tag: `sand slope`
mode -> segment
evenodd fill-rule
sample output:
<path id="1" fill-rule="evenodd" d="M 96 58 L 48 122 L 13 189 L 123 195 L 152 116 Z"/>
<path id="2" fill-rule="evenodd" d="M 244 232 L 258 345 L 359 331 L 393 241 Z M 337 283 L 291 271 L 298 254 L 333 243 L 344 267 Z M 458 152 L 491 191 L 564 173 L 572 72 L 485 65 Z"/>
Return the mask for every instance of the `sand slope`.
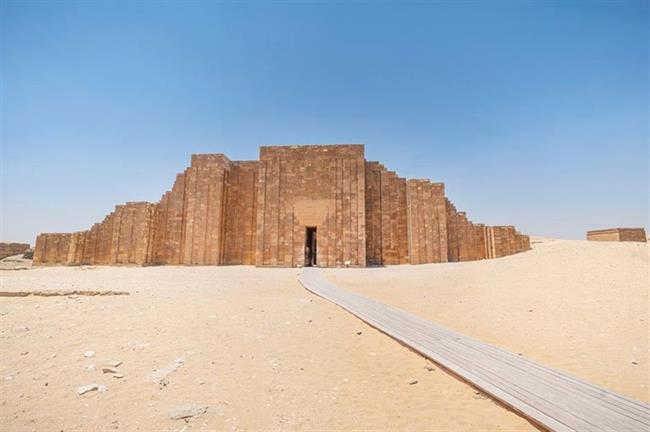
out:
<path id="1" fill-rule="evenodd" d="M 403 309 L 459 332 L 522 354 L 547 365 L 643 401 L 650 401 L 648 352 L 649 348 L 649 317 L 650 257 L 647 243 L 615 243 L 537 239 L 530 252 L 488 261 L 362 269 L 354 272 L 338 269 L 326 270 L 327 277 L 341 286 Z"/>
<path id="2" fill-rule="evenodd" d="M 48 268 L 0 272 L 1 291 L 46 290 L 129 291 L 130 296 L 26 297 L 0 298 L 0 430 L 180 430 L 191 425 L 191 430 L 324 430 L 341 429 L 442 430 L 532 430 L 531 425 L 440 370 L 427 371 L 427 361 L 328 302 L 308 293 L 296 281 L 297 269 L 258 269 L 250 267 L 183 267 L 99 268 Z M 387 302 L 457 330 L 530 357 L 641 400 L 648 400 L 648 245 L 557 241 L 536 243 L 532 252 L 490 261 L 367 269 L 331 269 L 324 272 L 340 285 Z M 208 412 L 187 421 L 169 419 L 170 411 L 184 404 L 208 405 Z M 122 380 L 101 372 L 102 365 L 113 360 L 124 361 L 118 368 Z M 77 395 L 77 387 L 92 383 L 107 385 L 108 391 Z M 183 361 L 161 384 L 151 380 L 153 371 L 173 370 L 178 358 Z M 87 350 L 95 351 L 94 357 L 84 358 Z"/>
<path id="3" fill-rule="evenodd" d="M 75 430 L 184 430 L 185 420 L 170 420 L 169 413 L 178 406 L 187 404 L 208 405 L 208 412 L 187 421 L 192 430 L 355 430 L 532 430 L 528 423 L 438 369 L 426 371 L 427 361 L 330 303 L 308 293 L 296 281 L 297 269 L 257 269 L 250 267 L 154 267 L 148 268 L 50 268 L 0 273 L 3 290 L 130 290 L 130 296 L 0 298 L 0 430 L 14 431 Z M 166 386 L 151 381 L 153 370 L 172 369 L 180 357 L 184 362 L 166 378 Z M 117 379 L 100 371 L 104 363 L 115 360 L 124 361 L 117 369 L 125 378 Z M 109 386 L 107 391 L 77 395 L 77 387 L 93 383 Z M 95 351 L 94 357 L 84 358 L 87 350 Z M 97 370 L 85 370 L 91 363 Z"/>

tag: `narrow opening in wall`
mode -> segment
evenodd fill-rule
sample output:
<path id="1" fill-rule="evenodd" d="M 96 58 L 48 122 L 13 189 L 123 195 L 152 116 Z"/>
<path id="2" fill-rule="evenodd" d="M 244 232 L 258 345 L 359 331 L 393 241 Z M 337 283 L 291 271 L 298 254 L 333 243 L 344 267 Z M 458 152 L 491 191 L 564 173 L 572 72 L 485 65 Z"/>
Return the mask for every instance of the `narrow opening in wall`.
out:
<path id="1" fill-rule="evenodd" d="M 305 246 L 305 266 L 309 267 L 317 265 L 317 227 L 306 227 Z"/>

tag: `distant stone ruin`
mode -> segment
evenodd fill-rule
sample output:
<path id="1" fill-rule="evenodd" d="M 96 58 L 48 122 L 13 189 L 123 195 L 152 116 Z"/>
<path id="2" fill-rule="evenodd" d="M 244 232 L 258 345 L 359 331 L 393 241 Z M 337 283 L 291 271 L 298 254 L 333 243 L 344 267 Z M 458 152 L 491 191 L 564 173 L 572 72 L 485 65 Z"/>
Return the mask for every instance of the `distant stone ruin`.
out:
<path id="1" fill-rule="evenodd" d="M 528 250 L 530 246 L 529 236 L 520 234 L 513 226 L 488 226 L 473 223 L 445 197 L 444 184 L 423 180 L 406 180 L 377 162 L 365 161 L 364 145 L 261 146 L 259 161 L 231 161 L 222 154 L 193 155 L 190 167 L 178 175 L 171 191 L 165 193 L 158 203 L 132 202 L 120 205 L 102 221 L 86 231 L 63 234 L 39 234 L 35 245 L 34 265 L 126 264 L 247 265 L 291 267 L 309 265 L 326 267 L 432 263 L 466 261 L 500 257 Z"/>
<path id="2" fill-rule="evenodd" d="M 22 255 L 30 249 L 30 244 L 16 243 L 0 242 L 0 260 L 10 256 L 18 255 Z"/>
<path id="3" fill-rule="evenodd" d="M 644 242 L 648 242 L 644 228 L 612 228 L 608 229 L 587 231 L 587 240 L 598 241 L 617 241 L 621 242 L 625 241 Z"/>

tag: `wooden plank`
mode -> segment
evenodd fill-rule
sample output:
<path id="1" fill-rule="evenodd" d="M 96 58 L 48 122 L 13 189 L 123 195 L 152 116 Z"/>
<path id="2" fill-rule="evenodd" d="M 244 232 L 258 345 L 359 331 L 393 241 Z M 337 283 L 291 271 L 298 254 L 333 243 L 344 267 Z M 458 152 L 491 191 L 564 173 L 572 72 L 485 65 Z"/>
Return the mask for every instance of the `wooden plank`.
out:
<path id="1" fill-rule="evenodd" d="M 646 404 L 575 378 L 560 371 L 544 366 L 533 361 L 457 333 L 401 310 L 371 299 L 340 289 L 325 279 L 318 269 L 304 268 L 298 279 L 306 289 L 340 306 L 369 324 L 425 356 L 460 378 L 483 391 L 534 423 L 552 431 L 650 431 L 650 406 Z"/>
<path id="2" fill-rule="evenodd" d="M 455 365 L 462 364 L 464 367 L 466 363 L 470 363 L 475 360 L 471 357 L 470 353 L 465 353 L 463 358 Z M 529 376 L 518 374 L 521 376 L 515 377 L 509 377 L 516 382 L 523 382 L 528 381 Z M 383 311 L 383 314 L 380 320 L 385 324 L 390 317 L 390 311 Z M 574 394 L 570 399 L 561 401 L 558 402 L 560 403 L 566 404 L 570 407 L 576 398 Z M 475 369 L 481 370 L 485 373 L 485 366 L 490 364 L 486 361 L 484 365 L 479 362 L 479 364 L 475 365 Z M 581 429 L 594 430 L 599 430 L 592 425 L 587 423 L 582 425 L 584 427 Z M 422 340 L 414 340 L 416 341 L 411 341 L 410 345 L 416 347 L 420 344 L 421 346 Z M 606 428 L 610 430 L 612 429 L 621 430 L 617 425 L 616 427 L 605 424 Z M 447 353 L 447 355 L 442 359 L 448 360 L 454 353 L 452 352 L 451 354 Z M 628 430 L 633 430 L 637 429 L 635 425 L 624 428 Z M 521 390 L 517 385 L 514 391 L 513 389 L 510 393 L 515 393 Z M 401 322 L 403 327 L 408 327 L 408 322 Z M 528 398 L 534 398 L 537 396 L 534 394 L 532 395 L 527 395 Z M 548 402 L 549 409 L 553 408 L 553 404 Z M 557 414 L 559 420 L 564 414 L 562 413 Z M 399 338 L 404 341 L 409 345 L 409 341 L 402 338 Z M 536 393 L 541 393 L 542 389 L 538 388 Z M 395 331 L 400 331 L 393 329 L 392 335 L 396 335 Z M 461 341 L 463 339 L 456 338 L 457 341 Z M 384 328 L 384 330 L 388 330 L 390 332 L 391 329 Z M 503 383 L 502 381 L 502 385 L 506 385 L 509 383 Z M 381 327 L 382 324 L 380 323 L 377 327 Z M 502 376 L 504 371 L 500 370 Z M 438 350 L 440 350 L 440 346 L 437 346 Z M 501 365 L 500 369 L 503 369 L 503 365 Z M 418 333 L 416 329 L 415 331 L 416 335 Z M 413 331 L 413 328 L 408 330 Z M 578 420 L 582 421 L 581 420 L 578 416 Z M 556 395 L 555 399 L 558 399 Z"/>
<path id="3" fill-rule="evenodd" d="M 574 388 L 566 388 L 562 385 L 558 385 L 557 381 L 548 382 L 545 375 L 530 374 L 526 368 L 520 367 L 520 364 L 525 364 L 525 359 L 513 355 L 504 351 L 499 350 L 499 354 L 505 354 L 506 365 L 498 363 L 499 372 L 504 373 L 503 367 L 514 367 L 510 374 L 520 375 L 517 378 L 517 383 L 526 382 L 530 380 L 536 381 L 537 386 L 542 388 L 538 389 L 539 394 L 544 387 L 552 386 L 566 395 L 571 397 L 567 400 L 558 401 L 570 407 L 577 399 Z M 475 356 L 489 356 L 484 358 L 478 363 L 477 367 L 486 370 L 486 373 L 493 373 L 487 368 L 494 363 L 493 358 L 494 354 L 486 350 L 483 353 L 483 348 L 490 346 L 483 344 L 480 351 L 476 352 L 465 352 L 461 363 L 476 362 Z M 382 311 L 381 320 L 384 324 L 391 319 L 391 311 Z M 593 405 L 593 409 L 601 409 L 603 404 L 594 405 L 592 401 L 580 402 L 587 405 Z M 465 344 L 465 338 L 454 339 L 454 344 Z M 431 348 L 440 350 L 445 345 L 445 341 L 441 341 L 439 346 Z M 407 329 L 417 334 L 422 331 L 415 328 Z M 626 411 L 625 407 L 620 408 L 616 406 L 613 409 L 617 411 Z M 402 324 L 405 328 L 409 328 L 409 323 L 404 321 Z M 448 353 L 447 358 L 453 357 L 455 352 Z M 421 339 L 414 344 L 420 344 L 425 343 Z M 508 357 L 514 359 L 514 362 L 508 362 Z M 577 388 L 579 392 L 582 390 L 579 385 Z M 472 351 L 477 349 L 469 347 Z M 430 332 L 435 333 L 435 328 Z M 541 369 L 544 373 L 547 369 Z M 607 398 L 604 403 L 608 403 Z M 631 430 L 635 430 L 633 426 Z"/>

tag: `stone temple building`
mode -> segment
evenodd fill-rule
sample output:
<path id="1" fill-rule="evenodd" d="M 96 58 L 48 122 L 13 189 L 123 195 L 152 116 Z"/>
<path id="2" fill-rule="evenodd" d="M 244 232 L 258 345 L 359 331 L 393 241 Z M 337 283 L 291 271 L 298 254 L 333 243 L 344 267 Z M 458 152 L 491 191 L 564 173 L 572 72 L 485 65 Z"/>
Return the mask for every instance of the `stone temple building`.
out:
<path id="1" fill-rule="evenodd" d="M 426 180 L 402 178 L 379 163 L 365 160 L 364 145 L 261 146 L 259 161 L 232 161 L 222 154 L 193 154 L 190 167 L 177 176 L 173 186 L 157 203 L 131 202 L 117 206 L 113 212 L 87 230 L 73 233 L 41 234 L 37 237 L 34 255 L 34 265 L 126 264 L 147 265 L 175 264 L 190 265 L 245 265 L 290 267 L 308 265 L 328 267 L 434 263 L 476 260 L 500 257 L 529 250 L 529 237 L 518 233 L 513 226 L 488 226 L 473 223 L 445 197 L 444 184 Z"/>

